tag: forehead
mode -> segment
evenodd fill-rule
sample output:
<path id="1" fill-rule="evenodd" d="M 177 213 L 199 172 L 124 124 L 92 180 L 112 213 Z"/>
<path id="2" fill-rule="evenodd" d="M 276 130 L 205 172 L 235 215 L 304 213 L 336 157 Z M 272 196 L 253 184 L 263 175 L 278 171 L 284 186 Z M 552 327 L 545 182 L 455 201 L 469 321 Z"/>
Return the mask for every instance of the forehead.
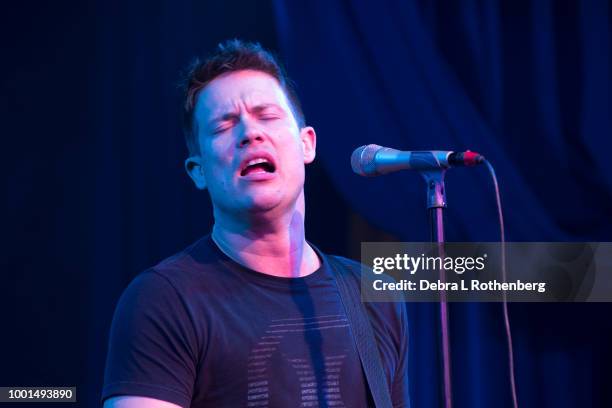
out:
<path id="1" fill-rule="evenodd" d="M 235 110 L 243 106 L 254 106 L 264 104 L 275 104 L 289 112 L 289 106 L 285 93 L 277 80 L 270 75 L 263 72 L 250 70 L 244 70 L 224 74 L 211 81 L 200 93 L 197 99 L 195 110 L 196 117 L 205 118 Z"/>

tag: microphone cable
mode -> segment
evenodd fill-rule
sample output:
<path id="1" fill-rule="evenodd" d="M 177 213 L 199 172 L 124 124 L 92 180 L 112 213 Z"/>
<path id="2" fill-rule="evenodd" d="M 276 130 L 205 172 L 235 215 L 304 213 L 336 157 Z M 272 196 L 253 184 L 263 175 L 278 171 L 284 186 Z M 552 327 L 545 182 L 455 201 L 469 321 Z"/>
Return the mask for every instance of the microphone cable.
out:
<path id="1" fill-rule="evenodd" d="M 507 341 L 509 372 L 512 399 L 514 408 L 518 408 L 518 400 L 516 388 L 514 357 L 513 345 L 509 317 L 506 291 L 504 291 L 502 304 L 504 323 Z M 506 269 L 505 229 L 499 186 L 495 171 L 492 165 L 488 160 L 484 159 L 484 163 L 489 171 L 494 185 L 500 227 L 501 245 L 502 278 L 504 283 L 506 283 L 507 278 Z"/>

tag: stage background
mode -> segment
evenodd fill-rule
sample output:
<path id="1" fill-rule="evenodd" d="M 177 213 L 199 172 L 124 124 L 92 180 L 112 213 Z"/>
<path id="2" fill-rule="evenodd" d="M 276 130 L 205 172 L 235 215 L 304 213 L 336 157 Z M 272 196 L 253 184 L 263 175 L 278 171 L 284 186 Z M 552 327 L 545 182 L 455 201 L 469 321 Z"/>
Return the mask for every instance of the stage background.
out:
<path id="1" fill-rule="evenodd" d="M 235 0 L 220 2 L 154 0 L 125 2 L 97 1 L 40 2 L 4 5 L 0 24 L 3 54 L 1 84 L 4 199 L 2 203 L 2 252 L 0 386 L 77 385 L 79 406 L 98 406 L 108 331 L 114 306 L 123 288 L 140 271 L 179 250 L 209 231 L 212 222 L 209 199 L 192 186 L 182 167 L 186 152 L 178 120 L 180 73 L 194 56 L 206 54 L 221 40 L 234 37 L 258 41 L 282 55 L 303 101 L 307 122 L 318 130 L 318 158 L 307 174 L 307 234 L 322 250 L 357 258 L 361 240 L 428 240 L 423 182 L 413 173 L 366 180 L 350 173 L 349 154 L 358 145 L 373 143 L 408 150 L 428 149 L 475 150 L 487 156 L 497 169 L 505 211 L 508 241 L 612 241 L 612 175 L 607 158 L 612 147 L 610 57 L 610 3 L 603 1 L 345 1 Z M 515 345 L 519 399 L 521 407 L 565 407 L 610 406 L 612 324 L 610 304 L 511 304 L 510 313 Z M 506 353 L 500 304 L 460 304 L 450 309 L 454 383 L 457 407 L 510 406 Z M 498 241 L 493 189 L 485 169 L 454 169 L 448 176 L 447 234 L 452 241 Z M 411 386 L 415 408 L 440 404 L 435 305 L 411 305 Z"/>

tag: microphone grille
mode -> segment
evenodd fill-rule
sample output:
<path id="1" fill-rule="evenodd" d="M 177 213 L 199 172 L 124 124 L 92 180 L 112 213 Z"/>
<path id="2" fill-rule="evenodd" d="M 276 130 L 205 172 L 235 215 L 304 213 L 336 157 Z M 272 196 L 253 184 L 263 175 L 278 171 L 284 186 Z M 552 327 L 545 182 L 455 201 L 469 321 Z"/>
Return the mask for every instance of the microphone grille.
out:
<path id="1" fill-rule="evenodd" d="M 376 154 L 382 147 L 375 144 L 368 144 L 355 149 L 351 156 L 351 166 L 353 171 L 357 174 L 363 176 L 376 176 L 377 174 L 374 161 Z"/>

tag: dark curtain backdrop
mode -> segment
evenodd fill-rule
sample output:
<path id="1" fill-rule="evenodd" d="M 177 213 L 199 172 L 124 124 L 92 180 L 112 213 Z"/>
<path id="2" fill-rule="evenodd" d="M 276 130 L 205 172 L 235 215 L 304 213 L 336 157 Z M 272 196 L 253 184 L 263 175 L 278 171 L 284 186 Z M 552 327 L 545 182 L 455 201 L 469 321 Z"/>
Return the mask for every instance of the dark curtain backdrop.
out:
<path id="1" fill-rule="evenodd" d="M 367 181 L 349 173 L 348 158 L 353 148 L 369 142 L 404 149 L 474 149 L 486 155 L 496 167 L 501 184 L 509 241 L 610 240 L 612 176 L 607 161 L 611 143 L 610 106 L 610 6 L 605 1 L 415 1 L 248 1 L 94 0 L 6 4 L 0 14 L 3 59 L 0 81 L 3 184 L 0 305 L 0 386 L 77 385 L 80 407 L 98 406 L 108 331 L 114 306 L 123 288 L 140 271 L 189 244 L 208 231 L 212 222 L 208 197 L 194 189 L 182 168 L 186 152 L 179 127 L 177 86 L 181 71 L 194 56 L 205 54 L 220 40 L 235 37 L 257 41 L 283 55 L 303 101 L 308 121 L 318 130 L 318 160 L 307 169 L 307 230 L 310 239 L 326 251 L 358 258 L 360 241 L 392 239 L 428 240 L 422 182 L 415 174 L 397 174 Z M 610 406 L 610 305 L 512 305 L 510 311 L 516 354 L 520 406 Z M 499 305 L 463 305 L 451 307 L 454 384 L 458 407 L 509 406 L 506 351 Z M 447 232 L 450 240 L 498 240 L 492 186 L 484 169 L 458 169 L 448 175 Z M 439 405 L 439 371 L 435 305 L 411 305 L 411 381 L 415 407 Z"/>
<path id="2" fill-rule="evenodd" d="M 608 164 L 612 138 L 610 103 L 610 10 L 607 1 L 411 1 L 370 1 L 278 0 L 274 1 L 281 46 L 303 98 L 307 118 L 319 131 L 319 158 L 345 200 L 370 221 L 399 238 L 411 241 L 429 240 L 424 185 L 417 174 L 397 174 L 369 180 L 352 175 L 346 160 L 355 147 L 370 143 L 406 150 L 475 150 L 485 155 L 495 166 L 500 181 L 508 241 L 571 241 L 612 239 L 612 173 Z M 606 305 L 515 305 L 510 307 L 516 354 L 519 400 L 522 406 L 610 406 L 609 390 L 601 386 L 609 381 L 610 306 Z M 501 307 L 497 305 L 454 304 L 450 310 L 455 400 L 459 406 L 481 407 L 508 406 L 510 401 Z M 447 238 L 451 241 L 499 241 L 493 186 L 485 169 L 453 169 L 447 176 Z M 439 405 L 439 372 L 434 305 L 410 305 L 412 391 L 415 407 Z"/>

